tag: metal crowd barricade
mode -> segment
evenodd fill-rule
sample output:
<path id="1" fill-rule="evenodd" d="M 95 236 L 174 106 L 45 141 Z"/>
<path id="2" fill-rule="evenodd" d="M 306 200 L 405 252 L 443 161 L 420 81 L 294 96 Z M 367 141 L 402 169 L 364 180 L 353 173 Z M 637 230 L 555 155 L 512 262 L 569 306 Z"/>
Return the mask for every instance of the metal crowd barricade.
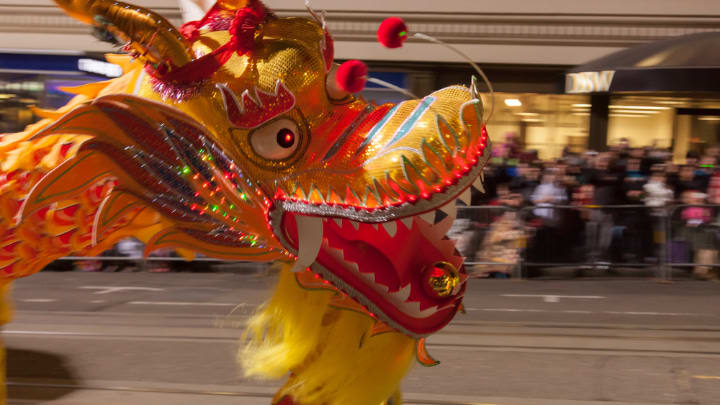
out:
<path id="1" fill-rule="evenodd" d="M 621 205 L 611 206 L 544 205 L 518 208 L 494 206 L 461 207 L 458 212 L 458 228 L 475 234 L 460 236 L 455 232 L 450 236 L 458 241 L 459 250 L 467 257 L 466 266 L 473 276 L 495 276 L 502 273 L 516 278 L 533 277 L 550 268 L 566 268 L 575 273 L 611 271 L 618 268 L 652 269 L 652 275 L 657 278 L 671 278 L 670 269 L 667 265 L 666 235 L 667 223 L 665 210 L 652 208 L 641 205 Z M 513 217 L 520 223 L 514 227 L 502 222 L 512 222 Z M 472 240 L 472 249 L 466 248 L 468 238 Z M 522 231 L 521 235 L 517 233 L 519 227 Z"/>
<path id="2" fill-rule="evenodd" d="M 478 206 L 458 207 L 458 216 L 448 235 L 456 241 L 457 250 L 467 258 L 465 264 L 471 277 L 502 277 L 525 278 L 537 276 L 547 268 L 567 268 L 576 273 L 611 271 L 617 268 L 652 269 L 652 277 L 670 280 L 676 275 L 685 276 L 705 271 L 711 276 L 710 268 L 720 272 L 720 205 L 701 204 L 697 205 L 676 205 L 659 208 L 636 205 L 599 206 L 595 205 L 555 205 L 520 207 L 498 206 Z M 91 260 L 109 263 L 118 262 L 131 262 L 140 269 L 144 269 L 154 262 L 180 262 L 185 260 L 179 257 L 133 257 L 112 255 L 96 257 L 67 257 L 59 260 L 64 263 Z M 251 263 L 231 262 L 208 258 L 197 258 L 192 261 L 201 264 L 208 269 L 212 266 L 249 267 Z"/>
<path id="3" fill-rule="evenodd" d="M 655 268 L 654 277 L 667 278 L 663 264 L 666 257 L 664 239 L 657 236 L 665 233 L 665 216 L 644 205 L 614 205 L 610 206 L 588 205 L 542 205 L 522 208 L 522 214 L 528 224 L 535 229 L 534 236 L 531 241 L 523 259 L 524 277 L 538 276 L 541 268 L 564 267 L 571 269 L 577 275 L 592 272 L 604 271 L 613 274 L 617 268 Z"/>

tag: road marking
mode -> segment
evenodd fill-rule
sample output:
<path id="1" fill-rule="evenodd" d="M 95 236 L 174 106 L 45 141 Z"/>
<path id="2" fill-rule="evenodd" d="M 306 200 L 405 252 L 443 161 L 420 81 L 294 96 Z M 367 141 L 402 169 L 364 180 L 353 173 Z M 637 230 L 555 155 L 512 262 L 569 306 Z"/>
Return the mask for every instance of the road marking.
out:
<path id="1" fill-rule="evenodd" d="M 165 289 L 161 288 L 140 287 L 118 286 L 80 286 L 79 289 L 96 290 L 100 290 L 92 294 L 100 295 L 103 294 L 107 294 L 115 292 L 128 291 L 151 291 L 156 292 L 165 291 Z"/>
<path id="2" fill-rule="evenodd" d="M 617 311 L 596 311 L 574 310 L 552 310 L 530 309 L 504 308 L 472 308 L 466 307 L 465 310 L 468 311 L 501 312 L 524 313 L 545 313 L 568 314 L 606 314 L 619 315 L 642 316 L 682 316 L 705 317 L 716 317 L 712 314 L 700 313 L 675 313 L 653 312 L 625 311 L 627 312 Z"/>
<path id="3" fill-rule="evenodd" d="M 1 332 L 4 334 L 15 334 L 38 335 L 84 335 L 83 333 L 67 332 L 42 331 L 34 331 L 14 330 L 5 330 Z"/>
<path id="4" fill-rule="evenodd" d="M 692 377 L 696 379 L 707 380 L 720 380 L 720 376 L 713 376 L 696 375 Z"/>
<path id="5" fill-rule="evenodd" d="M 522 309 L 500 308 L 481 308 L 483 309 L 475 308 L 466 308 L 467 311 L 475 311 L 498 312 L 553 312 L 551 311 L 542 310 L 534 309 Z"/>
<path id="6" fill-rule="evenodd" d="M 630 311 L 626 312 L 612 311 L 606 311 L 603 313 L 610 314 L 630 315 L 653 316 L 711 316 L 713 315 L 698 313 L 675 313 L 653 312 L 644 312 Z"/>
<path id="7" fill-rule="evenodd" d="M 49 303 L 58 301 L 54 299 L 49 299 L 40 298 L 36 299 L 23 299 L 19 300 L 22 302 L 33 303 Z"/>
<path id="8" fill-rule="evenodd" d="M 608 297 L 602 296 L 579 296 L 559 295 L 555 295 L 539 294 L 535 295 L 531 294 L 504 294 L 500 296 L 506 297 L 529 298 L 543 298 L 544 302 L 554 303 L 558 303 L 561 298 L 568 299 L 605 299 Z"/>
<path id="9" fill-rule="evenodd" d="M 132 301 L 127 304 L 134 305 L 148 305 L 171 306 L 221 306 L 226 307 L 230 306 L 235 307 L 254 307 L 255 305 L 248 304 L 242 303 L 239 304 L 235 303 L 225 303 L 203 302 L 165 302 L 143 301 Z"/>

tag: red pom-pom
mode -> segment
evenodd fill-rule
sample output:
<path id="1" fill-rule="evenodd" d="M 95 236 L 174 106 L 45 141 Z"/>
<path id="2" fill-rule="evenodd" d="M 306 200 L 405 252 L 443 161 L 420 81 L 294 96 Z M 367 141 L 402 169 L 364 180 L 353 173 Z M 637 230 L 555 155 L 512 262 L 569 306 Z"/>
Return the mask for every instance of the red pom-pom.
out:
<path id="1" fill-rule="evenodd" d="M 368 69 L 366 64 L 358 60 L 351 60 L 344 63 L 337 69 L 336 76 L 336 81 L 339 88 L 350 93 L 356 93 L 363 90 L 367 81 Z"/>
<path id="2" fill-rule="evenodd" d="M 387 48 L 400 48 L 408 37 L 408 28 L 403 19 L 396 17 L 391 17 L 384 20 L 380 26 L 377 33 L 378 41 Z"/>

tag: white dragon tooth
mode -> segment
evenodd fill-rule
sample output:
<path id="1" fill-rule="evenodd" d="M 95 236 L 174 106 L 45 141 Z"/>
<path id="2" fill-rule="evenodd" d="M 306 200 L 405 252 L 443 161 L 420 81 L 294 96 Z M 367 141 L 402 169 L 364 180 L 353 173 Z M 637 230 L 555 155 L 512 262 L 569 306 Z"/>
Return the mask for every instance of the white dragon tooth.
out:
<path id="1" fill-rule="evenodd" d="M 480 176 L 474 181 L 472 186 L 476 188 L 479 191 L 483 193 L 485 193 L 486 192 L 483 184 L 483 176 Z"/>
<path id="2" fill-rule="evenodd" d="M 364 273 L 360 273 L 358 264 L 354 262 L 349 262 L 345 261 L 345 264 L 348 269 L 353 272 L 359 274 L 364 277 L 367 278 L 367 277 Z M 374 275 L 375 274 L 369 273 L 372 274 L 372 280 L 371 280 L 374 284 Z"/>
<path id="3" fill-rule="evenodd" d="M 438 306 L 434 306 L 427 308 L 424 310 L 420 310 L 420 303 L 416 301 L 410 301 L 405 303 L 404 308 L 408 314 L 416 318 L 425 318 L 430 316 L 434 314 L 439 310 Z"/>
<path id="4" fill-rule="evenodd" d="M 468 206 L 470 205 L 471 199 L 471 192 L 469 188 L 468 188 L 457 198 Z"/>
<path id="5" fill-rule="evenodd" d="M 451 202 L 439 208 L 446 214 L 446 215 L 454 220 L 457 216 L 457 206 L 455 202 L 456 201 L 451 201 Z"/>
<path id="6" fill-rule="evenodd" d="M 435 225 L 434 229 L 439 233 L 437 234 L 441 234 L 440 238 L 448 233 L 455 219 L 449 216 L 448 216 L 441 221 Z"/>
<path id="7" fill-rule="evenodd" d="M 354 227 L 356 231 L 360 229 L 359 228 L 360 224 L 358 222 L 349 220 L 350 224 Z"/>
<path id="8" fill-rule="evenodd" d="M 385 295 L 389 294 L 389 287 L 386 286 L 381 283 L 376 282 L 373 284 L 373 288 L 378 292 L 381 294 Z"/>
<path id="9" fill-rule="evenodd" d="M 434 220 L 436 215 L 434 210 L 420 215 L 419 215 L 421 219 L 422 219 L 429 224 L 434 224 Z"/>
<path id="10" fill-rule="evenodd" d="M 413 221 L 414 221 L 414 217 L 405 217 L 407 218 L 403 218 L 400 220 L 408 230 L 412 229 Z"/>
<path id="11" fill-rule="evenodd" d="M 379 224 L 377 223 L 374 223 L 370 224 L 376 231 L 379 231 Z"/>
<path id="12" fill-rule="evenodd" d="M 354 270 L 363 278 L 367 280 L 372 283 L 376 282 L 375 281 L 375 277 L 374 273 L 360 273 L 358 267 L 357 269 L 357 265 L 354 263 L 351 264 L 355 264 L 355 269 L 352 270 Z"/>
<path id="13" fill-rule="evenodd" d="M 388 234 L 390 237 L 394 237 L 397 232 L 397 224 L 395 221 L 391 221 L 382 224 L 385 230 Z"/>
<path id="14" fill-rule="evenodd" d="M 323 238 L 323 224 L 321 218 L 308 216 L 299 215 L 296 219 L 297 227 L 297 234 L 299 235 L 298 244 L 298 255 L 297 260 L 291 270 L 293 272 L 300 272 L 304 270 L 314 263 L 321 249 Z"/>
<path id="15" fill-rule="evenodd" d="M 394 297 L 394 298 L 399 300 L 398 302 L 404 303 L 405 301 L 406 303 L 409 298 L 411 290 L 411 285 L 409 284 L 407 285 L 396 292 L 390 294 Z"/>
<path id="16" fill-rule="evenodd" d="M 333 218 L 333 219 L 338 227 L 341 228 L 342 228 L 342 219 L 338 218 Z"/>

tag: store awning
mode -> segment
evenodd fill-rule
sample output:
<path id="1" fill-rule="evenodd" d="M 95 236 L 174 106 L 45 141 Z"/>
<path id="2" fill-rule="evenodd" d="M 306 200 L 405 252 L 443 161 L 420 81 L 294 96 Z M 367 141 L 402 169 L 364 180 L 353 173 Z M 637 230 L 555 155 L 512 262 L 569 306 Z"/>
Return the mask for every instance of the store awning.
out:
<path id="1" fill-rule="evenodd" d="M 620 51 L 570 70 L 566 75 L 565 92 L 569 94 L 635 92 L 720 92 L 720 32 L 709 32 L 682 36 L 637 46 Z"/>

